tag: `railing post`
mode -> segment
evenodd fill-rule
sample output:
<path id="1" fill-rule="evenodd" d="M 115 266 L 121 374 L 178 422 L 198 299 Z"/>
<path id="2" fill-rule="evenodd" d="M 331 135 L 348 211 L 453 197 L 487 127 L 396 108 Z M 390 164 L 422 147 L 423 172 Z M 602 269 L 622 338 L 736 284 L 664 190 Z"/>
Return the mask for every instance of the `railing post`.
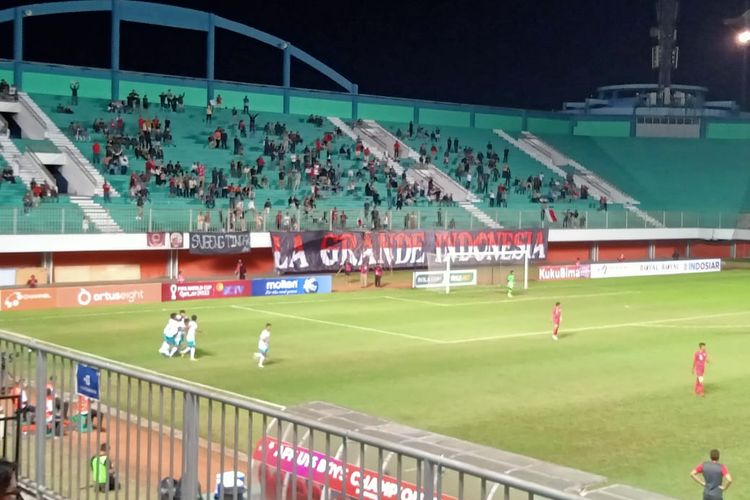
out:
<path id="1" fill-rule="evenodd" d="M 585 213 L 585 229 L 588 229 L 589 219 L 589 214 L 587 210 Z"/>
<path id="2" fill-rule="evenodd" d="M 65 234 L 65 209 L 63 209 L 59 212 L 61 212 L 61 234 Z"/>
<path id="3" fill-rule="evenodd" d="M 683 228 L 684 226 L 684 212 L 681 211 L 680 214 L 680 227 Z"/>
<path id="4" fill-rule="evenodd" d="M 193 209 L 190 209 L 189 212 L 189 216 L 188 231 L 191 232 L 193 231 Z M 199 228 L 197 229 L 201 230 L 203 229 Z"/>
<path id="5" fill-rule="evenodd" d="M 627 209 L 625 212 L 625 227 L 627 230 L 628 226 L 628 215 L 629 211 Z"/>
<path id="6" fill-rule="evenodd" d="M 18 209 L 13 207 L 12 231 L 13 234 L 18 234 Z"/>
<path id="7" fill-rule="evenodd" d="M 424 480 L 423 489 L 424 493 L 423 498 L 428 499 L 435 499 L 435 466 L 431 461 L 425 460 L 423 462 L 423 476 Z"/>
<path id="8" fill-rule="evenodd" d="M 521 229 L 522 227 L 523 211 L 521 210 L 519 210 L 518 215 L 518 229 Z"/>
<path id="9" fill-rule="evenodd" d="M 35 383 L 36 397 L 35 422 L 36 420 L 35 439 L 35 481 L 37 488 L 37 498 L 42 498 L 41 491 L 45 485 L 46 439 L 47 428 L 45 411 L 46 409 L 46 391 L 45 391 L 47 379 L 47 359 L 44 352 L 37 349 L 36 354 L 36 378 Z M 55 423 L 53 419 L 53 433 Z"/>
<path id="10" fill-rule="evenodd" d="M 192 499 L 197 497 L 198 493 L 198 463 L 199 413 L 198 397 L 194 394 L 184 392 L 183 419 L 183 466 L 181 482 L 181 492 L 183 498 Z M 210 489 L 210 484 L 205 486 Z"/>
<path id="11" fill-rule="evenodd" d="M 665 228 L 666 226 L 666 211 L 663 211 L 662 223 Z"/>
<path id="12" fill-rule="evenodd" d="M 148 230 L 149 232 L 153 231 L 153 221 L 152 212 L 153 210 L 150 206 L 148 216 Z"/>
<path id="13" fill-rule="evenodd" d="M 719 221 L 718 226 L 721 230 L 722 226 L 722 215 L 720 211 L 719 214 Z"/>

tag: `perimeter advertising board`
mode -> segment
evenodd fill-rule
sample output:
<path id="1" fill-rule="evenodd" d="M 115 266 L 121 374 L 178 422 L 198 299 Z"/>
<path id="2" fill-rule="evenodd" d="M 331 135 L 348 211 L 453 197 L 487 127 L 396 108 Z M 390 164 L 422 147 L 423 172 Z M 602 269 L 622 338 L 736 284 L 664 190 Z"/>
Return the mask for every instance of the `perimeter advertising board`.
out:
<path id="1" fill-rule="evenodd" d="M 329 275 L 319 275 L 317 276 L 312 276 L 281 278 L 253 279 L 251 289 L 252 289 L 251 296 L 280 296 L 306 294 L 332 293 L 332 277 Z"/>
<path id="2" fill-rule="evenodd" d="M 249 296 L 251 288 L 249 280 L 230 280 L 228 281 L 209 281 L 178 283 L 165 283 L 161 285 L 161 298 L 163 302 L 219 298 L 225 298 Z"/>
<path id="3" fill-rule="evenodd" d="M 383 474 L 379 476 L 377 472 L 342 462 L 334 457 L 279 441 L 271 436 L 257 442 L 252 459 L 261 465 L 259 471 L 260 479 L 266 483 L 264 500 L 270 500 L 278 498 L 291 498 L 293 488 L 291 483 L 293 474 L 297 479 L 297 498 L 311 498 L 321 500 L 323 487 L 327 485 L 329 495 L 333 498 L 357 499 L 361 498 L 383 500 L 425 500 L 423 490 L 412 483 Z M 281 481 L 282 487 L 288 490 L 276 492 L 275 476 L 279 472 L 287 479 Z M 452 497 L 444 494 L 440 497 L 435 496 L 433 500 L 456 500 Z"/>
<path id="4" fill-rule="evenodd" d="M 591 264 L 591 278 L 595 279 L 640 276 L 657 276 L 699 273 L 720 272 L 722 267 L 721 259 L 698 259 L 696 260 L 681 260 L 659 261 L 603 263 Z"/>

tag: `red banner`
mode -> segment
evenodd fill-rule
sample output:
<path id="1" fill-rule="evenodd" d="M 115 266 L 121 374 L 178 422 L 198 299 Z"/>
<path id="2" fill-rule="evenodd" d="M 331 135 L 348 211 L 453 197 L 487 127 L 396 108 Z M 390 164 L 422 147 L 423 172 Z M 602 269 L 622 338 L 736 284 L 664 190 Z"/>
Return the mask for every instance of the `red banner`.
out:
<path id="1" fill-rule="evenodd" d="M 163 302 L 217 298 L 229 298 L 234 297 L 249 296 L 251 292 L 250 282 L 246 280 L 231 280 L 225 281 L 188 282 L 182 283 L 165 283 L 161 285 L 161 298 Z"/>
<path id="2" fill-rule="evenodd" d="M 368 499 L 386 500 L 423 499 L 424 493 L 413 484 L 384 474 L 380 475 L 376 472 L 349 464 L 343 464 L 340 460 L 326 455 L 284 442 L 279 443 L 275 438 L 268 437 L 258 443 L 252 455 L 257 464 L 265 462 L 266 470 L 261 466 L 259 470 L 260 480 L 266 481 L 266 500 L 272 500 L 278 498 L 292 498 L 293 487 L 290 483 L 293 473 L 297 478 L 297 499 L 307 498 L 308 489 L 312 490 L 313 500 L 321 500 L 322 487 L 326 484 L 326 475 L 329 492 L 344 493 L 348 499 L 358 499 L 362 488 L 361 496 Z M 283 492 L 275 492 L 276 478 L 277 473 L 284 474 L 284 478 L 290 481 L 281 481 L 287 491 Z M 456 500 L 447 494 L 440 497 L 435 496 L 433 500 Z"/>
<path id="3" fill-rule="evenodd" d="M 338 271 L 347 261 L 356 268 L 364 263 L 372 267 L 378 263 L 389 268 L 418 268 L 427 266 L 427 254 L 434 254 L 438 263 L 451 254 L 461 254 L 460 263 L 468 265 L 484 265 L 523 260 L 526 254 L 533 261 L 546 259 L 548 235 L 547 229 L 509 230 L 451 231 L 328 232 L 324 231 L 298 232 L 271 232 L 271 240 L 276 270 L 283 272 L 307 272 Z"/>
<path id="4" fill-rule="evenodd" d="M 51 309 L 57 307 L 57 299 L 58 289 L 54 288 L 27 288 L 25 289 L 8 289 L 0 291 L 0 308 L 5 311 L 41 309 Z"/>

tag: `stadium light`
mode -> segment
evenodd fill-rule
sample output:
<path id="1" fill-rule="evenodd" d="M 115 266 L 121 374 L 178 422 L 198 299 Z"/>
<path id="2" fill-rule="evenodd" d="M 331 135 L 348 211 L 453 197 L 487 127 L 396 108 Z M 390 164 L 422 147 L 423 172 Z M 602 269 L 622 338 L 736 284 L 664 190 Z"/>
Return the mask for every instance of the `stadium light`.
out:
<path id="1" fill-rule="evenodd" d="M 740 45 L 745 46 L 749 44 L 750 44 L 750 29 L 745 29 L 737 34 L 736 39 L 737 43 Z"/>

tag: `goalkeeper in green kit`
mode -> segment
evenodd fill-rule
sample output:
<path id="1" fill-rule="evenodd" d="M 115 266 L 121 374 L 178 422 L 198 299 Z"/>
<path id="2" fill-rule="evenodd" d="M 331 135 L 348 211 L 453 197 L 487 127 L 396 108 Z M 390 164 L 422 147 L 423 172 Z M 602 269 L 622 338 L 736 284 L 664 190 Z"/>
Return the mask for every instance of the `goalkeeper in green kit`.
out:
<path id="1" fill-rule="evenodd" d="M 515 279 L 514 271 L 512 270 L 508 273 L 507 280 L 507 296 L 510 298 L 514 297 L 513 296 L 513 291 Z"/>

